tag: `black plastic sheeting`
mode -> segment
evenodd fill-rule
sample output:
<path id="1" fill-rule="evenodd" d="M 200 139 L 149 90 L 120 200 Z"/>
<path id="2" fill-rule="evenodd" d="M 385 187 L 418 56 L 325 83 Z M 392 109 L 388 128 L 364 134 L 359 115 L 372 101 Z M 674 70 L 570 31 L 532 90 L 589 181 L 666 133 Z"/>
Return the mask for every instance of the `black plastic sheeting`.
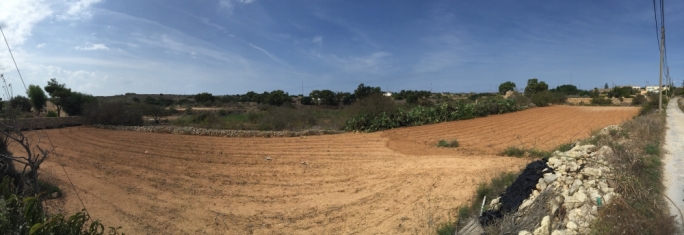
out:
<path id="1" fill-rule="evenodd" d="M 499 202 L 502 204 L 498 210 L 487 210 L 480 216 L 479 221 L 481 225 L 486 226 L 492 223 L 496 220 L 502 218 L 504 214 L 517 211 L 524 200 L 528 199 L 534 189 L 540 178 L 542 178 L 544 173 L 554 173 L 553 169 L 549 167 L 545 161 L 538 160 L 528 164 L 526 168 L 504 192 L 501 196 Z"/>

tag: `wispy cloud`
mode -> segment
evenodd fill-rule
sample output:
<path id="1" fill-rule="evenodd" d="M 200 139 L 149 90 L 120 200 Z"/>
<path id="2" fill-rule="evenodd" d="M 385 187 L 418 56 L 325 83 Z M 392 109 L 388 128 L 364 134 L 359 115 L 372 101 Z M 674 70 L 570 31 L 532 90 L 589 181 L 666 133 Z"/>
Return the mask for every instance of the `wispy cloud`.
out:
<path id="1" fill-rule="evenodd" d="M 275 61 L 282 64 L 287 65 L 287 63 L 273 55 L 266 50 L 260 47 L 254 45 L 250 43 L 248 43 L 249 46 L 260 51 L 264 53 L 270 58 Z"/>
<path id="2" fill-rule="evenodd" d="M 312 43 L 321 44 L 323 40 L 324 39 L 320 36 L 317 36 L 312 39 Z"/>
<path id="3" fill-rule="evenodd" d="M 101 2 L 103 0 L 77 0 L 79 1 L 69 2 L 68 10 L 64 14 L 60 14 L 55 17 L 59 20 L 73 20 L 88 19 L 92 17 L 92 13 L 90 11 L 90 6 L 97 3 Z"/>
<path id="4" fill-rule="evenodd" d="M 46 46 L 46 43 L 39 43 L 41 44 L 37 44 L 36 47 L 37 48 L 42 48 Z"/>
<path id="5" fill-rule="evenodd" d="M 232 13 L 237 4 L 248 4 L 253 2 L 256 0 L 220 0 L 219 3 L 219 7 L 220 7 L 226 10 L 230 13 Z"/>
<path id="6" fill-rule="evenodd" d="M 79 47 L 75 47 L 75 49 L 80 50 L 86 51 L 103 50 L 109 50 L 109 49 L 106 45 L 102 44 L 92 44 L 91 46 Z"/>

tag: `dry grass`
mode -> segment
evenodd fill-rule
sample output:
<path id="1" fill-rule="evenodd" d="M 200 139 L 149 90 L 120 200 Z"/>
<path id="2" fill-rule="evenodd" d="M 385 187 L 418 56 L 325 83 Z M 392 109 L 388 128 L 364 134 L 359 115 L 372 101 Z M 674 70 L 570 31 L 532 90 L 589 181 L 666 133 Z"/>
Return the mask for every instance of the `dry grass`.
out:
<path id="1" fill-rule="evenodd" d="M 622 125 L 623 130 L 630 135 L 599 135 L 587 141 L 598 146 L 610 146 L 615 152 L 614 157 L 609 159 L 614 168 L 615 176 L 615 191 L 622 196 L 615 199 L 614 202 L 599 211 L 599 216 L 592 226 L 592 234 L 631 234 L 638 230 L 640 234 L 674 234 L 676 230 L 673 218 L 669 216 L 667 203 L 663 196 L 664 190 L 662 168 L 662 152 L 659 148 L 665 133 L 665 114 L 653 113 L 641 116 Z"/>

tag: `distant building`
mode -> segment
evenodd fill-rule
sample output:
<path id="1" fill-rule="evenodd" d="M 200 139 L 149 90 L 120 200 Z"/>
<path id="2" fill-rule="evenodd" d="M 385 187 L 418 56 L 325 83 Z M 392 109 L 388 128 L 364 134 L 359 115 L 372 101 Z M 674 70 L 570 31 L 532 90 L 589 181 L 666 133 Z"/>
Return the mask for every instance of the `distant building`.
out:
<path id="1" fill-rule="evenodd" d="M 660 87 L 656 86 L 646 86 L 645 88 L 647 92 L 658 92 L 659 90 L 658 88 Z"/>
<path id="2" fill-rule="evenodd" d="M 392 92 L 387 92 L 383 93 L 383 96 L 390 97 L 392 96 Z"/>
<path id="3" fill-rule="evenodd" d="M 636 90 L 640 90 L 643 89 L 639 86 L 632 86 L 631 85 L 632 89 Z"/>

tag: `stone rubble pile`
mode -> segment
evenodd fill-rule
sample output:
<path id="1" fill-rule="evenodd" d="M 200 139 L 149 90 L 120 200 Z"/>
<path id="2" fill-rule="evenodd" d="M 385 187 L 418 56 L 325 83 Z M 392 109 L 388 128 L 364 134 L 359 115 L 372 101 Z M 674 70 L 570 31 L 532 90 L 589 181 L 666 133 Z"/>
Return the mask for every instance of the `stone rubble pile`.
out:
<path id="1" fill-rule="evenodd" d="M 312 135 L 335 134 L 342 133 L 342 131 L 328 130 L 308 130 L 296 132 L 292 131 L 266 131 L 244 130 L 223 130 L 189 127 L 167 126 L 124 126 L 102 125 L 94 125 L 95 127 L 113 130 L 147 132 L 192 135 L 209 136 L 232 137 L 285 137 L 308 136 Z"/>
<path id="2" fill-rule="evenodd" d="M 612 174 L 611 169 L 605 159 L 613 156 L 614 152 L 610 147 L 605 146 L 598 148 L 593 145 L 576 145 L 566 153 L 557 151 L 548 159 L 547 164 L 556 173 L 547 173 L 543 174 L 529 198 L 523 201 L 518 210 L 524 213 L 526 208 L 530 206 L 541 192 L 549 189 L 556 197 L 548 202 L 551 209 L 534 231 L 520 231 L 519 235 L 565 235 L 586 234 L 590 233 L 590 225 L 597 217 L 599 208 L 611 202 L 613 198 L 619 196 L 610 185 Z M 501 204 L 498 198 L 491 201 L 490 208 L 499 208 Z"/>

